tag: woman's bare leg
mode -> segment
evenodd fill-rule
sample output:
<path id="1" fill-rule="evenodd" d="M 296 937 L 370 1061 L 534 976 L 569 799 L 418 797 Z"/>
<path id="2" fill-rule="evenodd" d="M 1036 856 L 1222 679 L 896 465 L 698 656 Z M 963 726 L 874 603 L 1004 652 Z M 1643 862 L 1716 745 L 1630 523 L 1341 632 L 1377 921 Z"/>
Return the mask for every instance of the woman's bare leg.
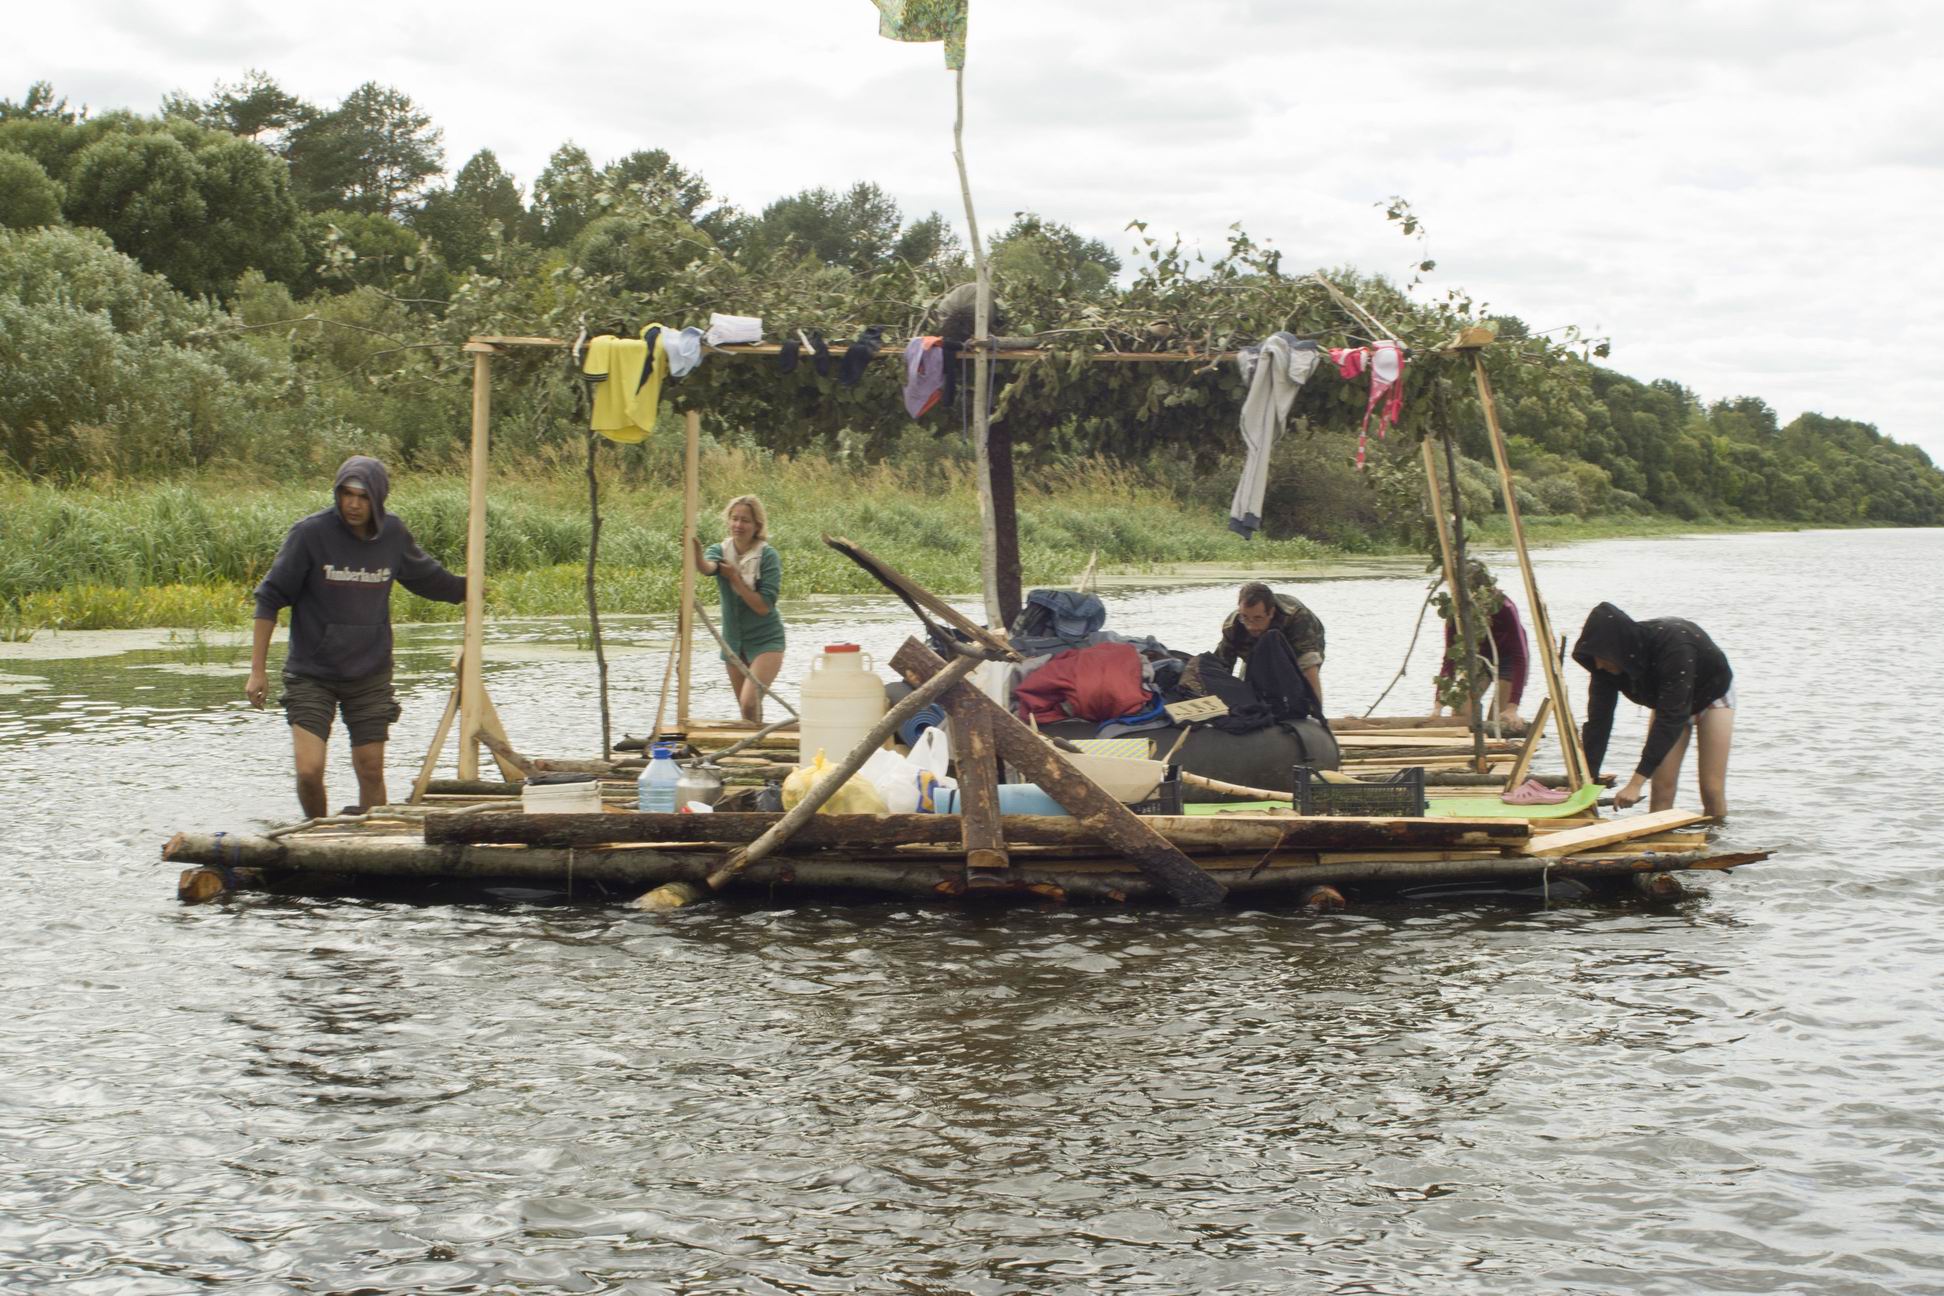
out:
<path id="1" fill-rule="evenodd" d="M 1679 738 L 1653 774 L 1651 782 L 1650 811 L 1660 811 L 1672 808 L 1676 798 L 1679 773 L 1688 746 L 1692 725 L 1684 728 Z"/>
<path id="2" fill-rule="evenodd" d="M 731 685 L 732 697 L 736 699 L 739 707 L 744 713 L 744 719 L 748 718 L 746 709 L 742 703 L 742 693 L 748 677 L 738 665 L 725 659 L 723 663 Z"/>
<path id="3" fill-rule="evenodd" d="M 745 678 L 740 685 L 738 695 L 743 717 L 747 721 L 760 722 L 762 718 L 762 707 L 764 695 L 756 680 L 760 680 L 763 687 L 772 685 L 780 672 L 784 654 L 780 650 L 758 654 L 749 665 L 755 679 Z"/>
<path id="4" fill-rule="evenodd" d="M 1734 722 L 1734 709 L 1710 707 L 1697 716 L 1698 745 L 1697 770 L 1704 811 L 1711 816 L 1722 817 L 1727 813 L 1725 786 Z"/>

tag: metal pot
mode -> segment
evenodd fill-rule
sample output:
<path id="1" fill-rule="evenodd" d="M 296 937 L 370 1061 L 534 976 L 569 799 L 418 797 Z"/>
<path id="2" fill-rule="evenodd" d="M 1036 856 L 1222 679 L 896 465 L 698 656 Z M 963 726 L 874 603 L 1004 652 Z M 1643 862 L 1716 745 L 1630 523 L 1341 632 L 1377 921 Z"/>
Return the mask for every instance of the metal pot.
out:
<path id="1" fill-rule="evenodd" d="M 684 766 L 676 786 L 676 799 L 678 807 L 692 801 L 698 801 L 713 807 L 723 794 L 724 784 L 717 767 L 704 764 Z"/>

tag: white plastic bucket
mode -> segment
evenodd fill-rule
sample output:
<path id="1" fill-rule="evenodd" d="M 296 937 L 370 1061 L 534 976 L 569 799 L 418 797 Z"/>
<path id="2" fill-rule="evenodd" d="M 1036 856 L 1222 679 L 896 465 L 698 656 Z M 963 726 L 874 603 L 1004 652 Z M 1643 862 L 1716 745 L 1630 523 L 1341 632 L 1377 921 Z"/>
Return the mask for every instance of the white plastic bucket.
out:
<path id="1" fill-rule="evenodd" d="M 888 710 L 883 681 L 875 674 L 872 658 L 855 644 L 826 645 L 811 661 L 811 669 L 802 686 L 799 705 L 799 764 L 809 765 L 820 748 L 832 764 L 840 762 L 858 747 Z"/>

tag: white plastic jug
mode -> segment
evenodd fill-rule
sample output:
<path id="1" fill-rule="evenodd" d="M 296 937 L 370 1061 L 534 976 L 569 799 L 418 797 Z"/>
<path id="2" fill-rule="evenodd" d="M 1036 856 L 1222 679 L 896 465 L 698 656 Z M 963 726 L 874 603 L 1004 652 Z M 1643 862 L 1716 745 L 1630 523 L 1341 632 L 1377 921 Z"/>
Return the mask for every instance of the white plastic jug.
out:
<path id="1" fill-rule="evenodd" d="M 874 673 L 874 661 L 855 644 L 827 645 L 811 662 L 811 669 L 802 686 L 799 707 L 799 764 L 809 764 L 820 748 L 833 765 L 842 761 L 857 747 L 886 712 L 887 704 L 883 681 Z"/>

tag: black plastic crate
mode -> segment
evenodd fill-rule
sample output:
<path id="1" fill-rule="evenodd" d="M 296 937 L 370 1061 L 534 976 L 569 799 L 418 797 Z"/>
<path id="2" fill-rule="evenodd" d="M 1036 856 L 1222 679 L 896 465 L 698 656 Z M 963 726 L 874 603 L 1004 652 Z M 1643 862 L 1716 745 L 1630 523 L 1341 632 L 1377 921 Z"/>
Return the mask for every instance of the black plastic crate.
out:
<path id="1" fill-rule="evenodd" d="M 1385 780 L 1348 784 L 1325 781 L 1308 766 L 1295 766 L 1296 795 L 1293 799 L 1298 813 L 1309 816 L 1423 817 L 1426 808 L 1425 777 L 1423 766 L 1400 769 Z"/>
<path id="2" fill-rule="evenodd" d="M 1154 796 L 1142 802 L 1127 804 L 1126 808 L 1137 815 L 1179 815 L 1184 813 L 1184 804 L 1179 765 L 1169 765 L 1164 772 L 1164 777 L 1157 787 Z"/>

